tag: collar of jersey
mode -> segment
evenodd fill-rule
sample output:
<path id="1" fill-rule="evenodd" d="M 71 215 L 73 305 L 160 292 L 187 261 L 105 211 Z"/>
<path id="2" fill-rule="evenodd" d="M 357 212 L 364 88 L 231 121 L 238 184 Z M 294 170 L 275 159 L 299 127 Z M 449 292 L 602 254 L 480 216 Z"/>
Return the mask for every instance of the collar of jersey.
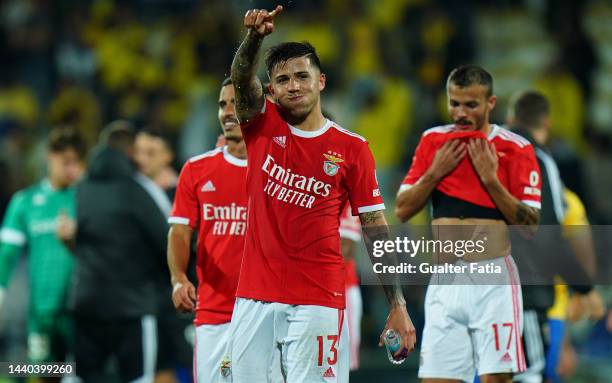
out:
<path id="1" fill-rule="evenodd" d="M 328 119 L 326 119 L 324 125 L 319 129 L 315 131 L 307 131 L 299 129 L 293 126 L 288 124 L 288 125 L 290 129 L 291 133 L 297 136 L 305 138 L 314 138 L 319 136 L 323 134 L 332 126 L 332 122 Z"/>
<path id="2" fill-rule="evenodd" d="M 48 191 L 53 192 L 58 190 L 52 186 L 54 185 L 51 184 L 51 183 L 49 178 L 47 177 L 48 178 L 44 178 L 41 183 L 42 188 L 44 191 Z"/>
<path id="3" fill-rule="evenodd" d="M 223 155 L 225 160 L 231 164 L 241 167 L 246 167 L 247 165 L 247 160 L 238 158 L 230 154 L 227 149 L 227 146 L 223 146 Z"/>
<path id="4" fill-rule="evenodd" d="M 495 124 L 491 124 L 491 130 L 487 138 L 489 141 L 493 139 L 497 134 L 500 128 L 499 126 Z"/>

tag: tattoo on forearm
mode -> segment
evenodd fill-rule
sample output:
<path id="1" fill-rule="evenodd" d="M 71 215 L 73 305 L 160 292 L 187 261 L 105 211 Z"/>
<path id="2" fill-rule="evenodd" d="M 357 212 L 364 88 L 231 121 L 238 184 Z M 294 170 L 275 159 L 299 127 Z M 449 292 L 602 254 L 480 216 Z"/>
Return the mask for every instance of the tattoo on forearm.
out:
<path id="1" fill-rule="evenodd" d="M 517 209 L 515 218 L 516 220 L 515 224 L 522 225 L 534 225 L 538 223 L 539 219 L 539 212 L 535 208 L 527 206 L 521 203 Z"/>
<path id="2" fill-rule="evenodd" d="M 252 33 L 247 33 L 247 35 L 236 52 L 232 63 L 231 70 L 232 80 L 236 82 L 236 85 L 243 85 L 250 80 L 252 76 L 255 72 L 262 40 L 261 38 Z"/>
<path id="3" fill-rule="evenodd" d="M 262 38 L 252 33 L 247 33 L 247 35 L 241 44 L 234 57 L 231 68 L 231 77 L 234 84 L 236 95 L 236 103 L 237 111 L 240 117 L 241 112 L 246 112 L 247 115 L 258 111 L 263 95 L 262 85 L 257 77 L 256 73 L 259 53 L 262 41 Z"/>
<path id="4" fill-rule="evenodd" d="M 377 212 L 363 213 L 359 215 L 361 222 L 367 249 L 372 262 L 382 262 L 386 265 L 398 265 L 397 255 L 394 253 L 388 253 L 380 258 L 373 257 L 373 244 L 377 241 L 384 241 L 389 240 L 390 235 L 388 227 L 384 218 L 382 211 L 375 211 Z M 405 304 L 405 302 L 397 274 L 387 274 L 381 277 L 381 283 L 389 304 L 393 306 Z"/>
<path id="5" fill-rule="evenodd" d="M 525 222 L 528 216 L 528 212 L 526 208 L 527 207 L 522 204 L 519 204 L 516 214 L 516 220 L 518 223 Z"/>

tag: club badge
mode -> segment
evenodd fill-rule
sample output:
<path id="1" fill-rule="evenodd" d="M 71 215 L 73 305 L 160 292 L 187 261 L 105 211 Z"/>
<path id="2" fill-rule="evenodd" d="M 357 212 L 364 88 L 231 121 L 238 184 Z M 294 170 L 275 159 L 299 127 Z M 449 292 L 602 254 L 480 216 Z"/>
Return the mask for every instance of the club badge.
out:
<path id="1" fill-rule="evenodd" d="M 342 158 L 339 158 L 337 153 L 333 153 L 329 151 L 323 155 L 326 159 L 323 164 L 323 169 L 325 173 L 329 176 L 334 176 L 337 174 L 340 167 L 339 163 L 345 162 Z"/>

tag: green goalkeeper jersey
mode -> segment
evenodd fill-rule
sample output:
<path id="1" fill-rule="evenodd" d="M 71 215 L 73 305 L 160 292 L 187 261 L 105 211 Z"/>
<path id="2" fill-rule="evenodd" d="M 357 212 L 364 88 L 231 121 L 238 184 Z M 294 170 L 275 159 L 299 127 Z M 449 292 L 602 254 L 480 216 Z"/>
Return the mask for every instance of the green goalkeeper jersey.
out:
<path id="1" fill-rule="evenodd" d="M 0 286 L 6 288 L 19 257 L 26 250 L 29 260 L 30 312 L 35 315 L 50 315 L 65 311 L 66 299 L 74 263 L 73 256 L 55 234 L 59 217 L 62 212 L 74 219 L 75 215 L 75 189 L 71 187 L 63 190 L 54 189 L 47 178 L 38 183 L 15 194 L 11 200 L 5 215 L 0 233 Z"/>

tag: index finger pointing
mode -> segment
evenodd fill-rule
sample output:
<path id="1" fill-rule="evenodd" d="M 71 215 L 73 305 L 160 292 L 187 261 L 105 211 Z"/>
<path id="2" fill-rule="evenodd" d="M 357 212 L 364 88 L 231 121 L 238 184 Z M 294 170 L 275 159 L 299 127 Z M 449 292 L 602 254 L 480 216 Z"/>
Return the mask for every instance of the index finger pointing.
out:
<path id="1" fill-rule="evenodd" d="M 281 13 L 283 9 L 284 8 L 280 5 L 277 5 L 274 11 L 270 12 L 268 15 L 269 17 L 274 18 L 276 15 Z"/>

